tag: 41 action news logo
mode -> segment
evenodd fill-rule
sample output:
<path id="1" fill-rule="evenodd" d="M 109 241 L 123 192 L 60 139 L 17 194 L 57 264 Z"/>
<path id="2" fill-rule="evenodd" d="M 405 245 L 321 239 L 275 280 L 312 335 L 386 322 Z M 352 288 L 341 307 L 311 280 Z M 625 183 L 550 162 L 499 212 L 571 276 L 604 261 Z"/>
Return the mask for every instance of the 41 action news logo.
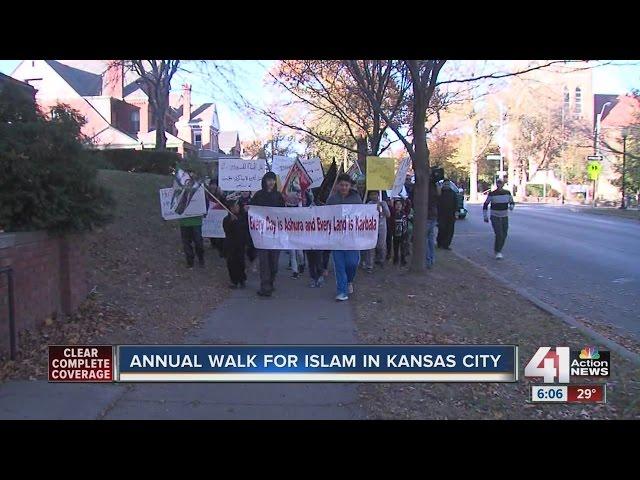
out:
<path id="1" fill-rule="evenodd" d="M 599 350 L 598 347 L 588 346 L 580 350 L 571 350 L 567 347 L 540 347 L 526 366 L 524 373 L 526 378 L 543 378 L 545 383 L 570 383 L 570 377 L 610 377 L 610 352 Z"/>

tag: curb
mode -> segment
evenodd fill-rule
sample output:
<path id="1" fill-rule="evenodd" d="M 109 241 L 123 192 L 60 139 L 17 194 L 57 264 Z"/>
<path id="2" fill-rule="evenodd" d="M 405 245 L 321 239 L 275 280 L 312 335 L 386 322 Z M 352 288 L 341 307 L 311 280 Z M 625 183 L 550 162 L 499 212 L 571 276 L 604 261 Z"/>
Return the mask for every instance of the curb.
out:
<path id="1" fill-rule="evenodd" d="M 472 265 L 529 301 L 542 310 L 557 318 L 586 335 L 590 337 L 638 366 L 640 366 L 640 356 L 621 345 L 613 341 L 596 331 L 580 322 L 573 317 L 561 311 L 531 294 L 523 288 L 515 286 L 482 265 L 454 251 L 450 251 L 456 256 Z"/>

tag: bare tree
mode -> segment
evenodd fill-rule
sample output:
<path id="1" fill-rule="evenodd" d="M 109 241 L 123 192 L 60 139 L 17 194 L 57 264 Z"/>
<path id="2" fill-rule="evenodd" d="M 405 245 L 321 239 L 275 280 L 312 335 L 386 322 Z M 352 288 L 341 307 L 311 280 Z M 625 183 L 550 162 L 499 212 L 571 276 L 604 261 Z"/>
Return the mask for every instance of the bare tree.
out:
<path id="1" fill-rule="evenodd" d="M 151 105 L 154 111 L 156 136 L 155 147 L 156 150 L 166 150 L 166 117 L 169 107 L 169 97 L 171 86 L 171 80 L 178 70 L 181 60 L 123 60 L 116 62 L 121 62 L 125 69 L 135 72 L 139 77 L 136 81 L 148 96 Z"/>
<path id="2" fill-rule="evenodd" d="M 394 100 L 399 103 L 407 102 L 407 114 L 396 118 L 391 118 L 386 114 L 386 110 L 369 88 L 368 78 L 371 74 L 370 68 L 367 62 L 355 61 L 348 61 L 349 71 L 374 109 L 378 111 L 383 119 L 404 145 L 411 158 L 416 180 L 414 192 L 415 221 L 413 247 L 414 255 L 422 261 L 411 262 L 411 271 L 418 272 L 423 270 L 426 256 L 426 230 L 428 195 L 430 175 L 429 151 L 427 146 L 426 135 L 440 122 L 440 111 L 447 103 L 443 85 L 457 85 L 491 79 L 498 79 L 527 73 L 561 63 L 566 61 L 551 61 L 508 72 L 492 73 L 484 75 L 471 75 L 465 78 L 448 78 L 440 80 L 439 76 L 447 60 L 404 60 L 396 62 L 394 75 L 399 79 L 406 79 L 410 87 L 406 91 L 407 98 Z"/>
<path id="3" fill-rule="evenodd" d="M 352 77 L 345 61 L 329 60 L 295 60 L 279 62 L 276 71 L 269 74 L 275 85 L 289 94 L 286 103 L 277 107 L 264 108 L 250 106 L 256 111 L 266 116 L 276 123 L 309 136 L 327 144 L 339 147 L 354 153 L 379 155 L 389 148 L 394 141 L 387 137 L 388 123 L 377 109 L 372 106 L 369 98 L 356 83 Z M 391 75 L 394 70 L 393 61 L 367 61 L 370 74 L 365 80 L 366 87 L 384 111 L 387 118 L 394 119 L 402 114 L 402 104 L 394 100 L 404 98 L 409 84 L 400 77 Z M 302 107 L 310 116 L 306 119 L 287 119 L 282 111 L 291 107 Z M 333 135 L 331 129 L 327 130 L 326 125 L 337 125 L 345 135 Z"/>

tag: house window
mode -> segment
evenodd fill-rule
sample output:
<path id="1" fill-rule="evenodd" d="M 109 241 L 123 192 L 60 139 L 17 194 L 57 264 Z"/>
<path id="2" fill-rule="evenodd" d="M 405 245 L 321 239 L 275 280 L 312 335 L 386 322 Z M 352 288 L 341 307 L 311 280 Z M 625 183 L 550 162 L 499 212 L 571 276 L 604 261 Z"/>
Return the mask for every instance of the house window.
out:
<path id="1" fill-rule="evenodd" d="M 570 95 L 569 90 L 565 85 L 564 89 L 563 98 L 563 104 L 564 112 L 567 113 L 570 111 Z"/>
<path id="2" fill-rule="evenodd" d="M 577 116 L 581 115 L 582 111 L 582 106 L 581 102 L 582 102 L 581 94 L 582 96 L 580 87 L 576 87 L 575 92 L 575 109 L 574 109 L 576 116 Z"/>
<path id="3" fill-rule="evenodd" d="M 192 143 L 196 146 L 197 150 L 202 148 L 202 134 L 201 130 L 193 130 L 193 141 Z"/>
<path id="4" fill-rule="evenodd" d="M 135 110 L 131 112 L 131 124 L 132 132 L 137 133 L 140 129 L 140 115 L 138 110 Z"/>

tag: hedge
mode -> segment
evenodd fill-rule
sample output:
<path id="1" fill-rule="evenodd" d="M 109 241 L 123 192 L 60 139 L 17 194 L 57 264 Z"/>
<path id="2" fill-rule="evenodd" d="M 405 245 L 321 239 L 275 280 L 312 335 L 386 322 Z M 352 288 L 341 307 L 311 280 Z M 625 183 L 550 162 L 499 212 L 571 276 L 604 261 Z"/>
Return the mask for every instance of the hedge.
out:
<path id="1" fill-rule="evenodd" d="M 175 167 L 182 159 L 180 155 L 174 152 L 158 151 L 132 150 L 121 149 L 119 150 L 96 150 L 91 152 L 92 157 L 91 162 L 98 168 L 110 168 L 124 171 L 140 173 L 152 173 L 166 175 L 171 175 Z"/>

